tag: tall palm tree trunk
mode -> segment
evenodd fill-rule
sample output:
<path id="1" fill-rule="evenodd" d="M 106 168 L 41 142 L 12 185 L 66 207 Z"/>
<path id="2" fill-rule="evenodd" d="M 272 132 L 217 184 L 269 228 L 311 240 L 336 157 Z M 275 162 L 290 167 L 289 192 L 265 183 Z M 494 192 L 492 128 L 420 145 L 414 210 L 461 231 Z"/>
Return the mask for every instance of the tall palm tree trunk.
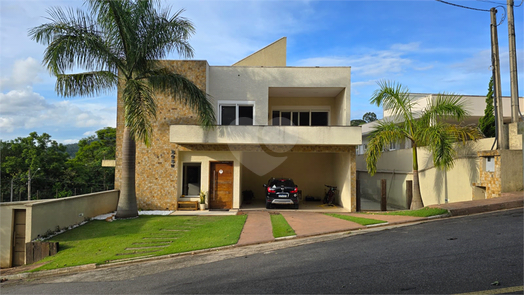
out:
<path id="1" fill-rule="evenodd" d="M 129 218 L 138 216 L 137 204 L 136 200 L 135 179 L 136 146 L 135 142 L 130 134 L 129 128 L 125 127 L 124 131 L 122 149 L 122 170 L 120 194 L 117 209 L 116 218 Z"/>
<path id="2" fill-rule="evenodd" d="M 412 149 L 413 151 L 413 196 L 411 204 L 410 209 L 413 210 L 419 209 L 424 207 L 423 202 L 421 196 L 418 168 L 417 151 L 417 147 L 415 144 Z"/>

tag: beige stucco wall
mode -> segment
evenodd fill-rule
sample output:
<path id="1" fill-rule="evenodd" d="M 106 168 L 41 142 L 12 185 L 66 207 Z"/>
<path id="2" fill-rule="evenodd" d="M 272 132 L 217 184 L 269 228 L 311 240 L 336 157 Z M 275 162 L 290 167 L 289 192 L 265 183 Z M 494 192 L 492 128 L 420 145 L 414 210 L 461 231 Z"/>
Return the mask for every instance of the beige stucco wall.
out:
<path id="1" fill-rule="evenodd" d="M 6 268 L 11 267 L 12 259 L 13 236 L 14 210 L 19 209 L 26 210 L 26 224 L 28 224 L 28 220 L 29 216 L 25 205 L 30 202 L 26 201 L 21 201 L 23 202 L 0 203 L 0 268 Z M 28 235 L 26 229 L 26 241 Z"/>
<path id="2" fill-rule="evenodd" d="M 50 200 L 28 204 L 27 207 L 31 207 L 31 213 L 28 221 L 31 226 L 27 232 L 26 241 L 30 241 L 45 233 L 49 230 L 54 231 L 58 228 L 65 228 L 79 223 L 87 219 L 103 214 L 116 211 L 119 194 L 119 190 L 112 190 L 103 192 L 82 195 Z"/>
<path id="3" fill-rule="evenodd" d="M 316 126 L 312 127 L 298 126 L 217 126 L 211 130 L 204 130 L 200 126 L 192 125 L 172 125 L 170 128 L 170 138 L 171 142 L 182 144 L 196 144 L 201 143 L 224 144 L 251 144 L 258 145 L 262 144 L 289 145 L 357 145 L 361 143 L 361 130 L 359 127 L 341 126 Z"/>
<path id="4" fill-rule="evenodd" d="M 268 125 L 269 103 L 269 87 L 341 87 L 346 89 L 341 96 L 339 105 L 345 105 L 346 112 L 344 115 L 349 118 L 350 102 L 350 67 L 324 67 L 320 68 L 310 67 L 229 67 L 211 66 L 209 69 L 209 87 L 208 92 L 217 102 L 226 101 L 254 102 L 255 106 L 255 112 L 254 125 Z M 349 125 L 349 119 L 346 118 L 346 125 Z M 343 118 L 338 120 L 344 122 Z"/>
<path id="5" fill-rule="evenodd" d="M 432 155 L 424 148 L 418 148 L 418 157 L 420 184 L 424 205 L 439 204 L 471 200 L 474 194 L 474 188 L 471 184 L 478 182 L 479 177 L 477 152 L 483 150 L 489 150 L 493 143 L 493 139 L 488 138 L 472 142 L 465 146 L 461 144 L 456 144 L 457 157 L 453 168 L 447 171 L 438 170 L 433 166 Z M 412 180 L 412 149 L 404 149 L 383 153 L 377 164 L 377 173 L 373 178 L 366 174 L 365 154 L 357 156 L 357 168 L 359 172 L 361 195 L 368 198 L 379 200 L 380 194 L 380 179 L 387 179 L 388 202 L 405 207 L 405 180 Z"/>
<path id="6" fill-rule="evenodd" d="M 13 222 L 13 213 L 15 209 L 26 209 L 26 243 L 44 234 L 49 231 L 56 231 L 57 228 L 65 228 L 80 223 L 85 220 L 99 215 L 115 211 L 117 206 L 119 190 L 116 190 L 102 192 L 56 199 L 7 203 L 0 203 L 0 267 L 3 268 L 11 267 L 11 257 Z"/>
<path id="7" fill-rule="evenodd" d="M 286 66 L 286 49 L 287 39 L 288 38 L 284 37 L 280 39 L 256 52 L 241 60 L 232 65 L 234 66 Z"/>
<path id="8" fill-rule="evenodd" d="M 335 183 L 334 185 L 338 187 L 338 194 L 339 202 L 342 207 L 347 209 L 352 212 L 356 212 L 356 175 L 355 148 L 346 153 L 339 153 L 335 154 L 333 166 L 334 172 L 334 178 Z"/>

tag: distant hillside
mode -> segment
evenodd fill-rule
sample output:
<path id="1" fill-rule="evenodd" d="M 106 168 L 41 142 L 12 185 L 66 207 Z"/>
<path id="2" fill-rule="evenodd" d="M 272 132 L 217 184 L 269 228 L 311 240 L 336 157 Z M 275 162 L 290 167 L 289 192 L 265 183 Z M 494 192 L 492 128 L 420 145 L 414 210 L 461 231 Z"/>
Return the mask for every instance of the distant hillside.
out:
<path id="1" fill-rule="evenodd" d="M 65 145 L 66 149 L 66 152 L 69 154 L 70 158 L 74 158 L 79 149 L 78 143 L 75 143 L 71 144 L 67 144 Z"/>

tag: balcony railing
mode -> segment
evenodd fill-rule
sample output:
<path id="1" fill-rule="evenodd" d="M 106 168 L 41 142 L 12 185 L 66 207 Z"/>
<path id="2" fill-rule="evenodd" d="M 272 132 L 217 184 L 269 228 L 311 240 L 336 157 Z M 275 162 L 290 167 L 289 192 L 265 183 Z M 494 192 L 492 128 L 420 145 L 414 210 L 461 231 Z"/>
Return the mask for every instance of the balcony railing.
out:
<path id="1" fill-rule="evenodd" d="M 209 130 L 205 130 L 201 127 L 196 125 L 170 125 L 170 142 L 181 144 L 253 144 L 276 145 L 360 145 L 362 142 L 362 133 L 360 127 L 344 126 L 316 126 L 312 127 L 308 126 L 217 126 L 213 129 Z"/>

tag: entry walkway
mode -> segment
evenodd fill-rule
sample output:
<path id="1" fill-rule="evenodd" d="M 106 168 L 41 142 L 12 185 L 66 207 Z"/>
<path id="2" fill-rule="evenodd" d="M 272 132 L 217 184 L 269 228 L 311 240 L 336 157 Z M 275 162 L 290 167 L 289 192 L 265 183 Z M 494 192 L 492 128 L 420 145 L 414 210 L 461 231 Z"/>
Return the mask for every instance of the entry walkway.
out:
<path id="1" fill-rule="evenodd" d="M 256 211 L 252 210 L 240 211 L 248 216 L 237 245 L 244 245 L 265 243 L 274 241 L 270 214 L 281 214 L 295 232 L 297 237 L 305 237 L 361 229 L 366 227 L 354 222 L 326 215 L 326 214 L 319 212 L 273 210 L 269 211 L 264 210 Z M 336 212 L 336 214 L 353 216 L 386 221 L 388 225 L 395 224 L 414 222 L 427 219 L 407 216 L 379 215 L 366 214 L 358 213 Z"/>

